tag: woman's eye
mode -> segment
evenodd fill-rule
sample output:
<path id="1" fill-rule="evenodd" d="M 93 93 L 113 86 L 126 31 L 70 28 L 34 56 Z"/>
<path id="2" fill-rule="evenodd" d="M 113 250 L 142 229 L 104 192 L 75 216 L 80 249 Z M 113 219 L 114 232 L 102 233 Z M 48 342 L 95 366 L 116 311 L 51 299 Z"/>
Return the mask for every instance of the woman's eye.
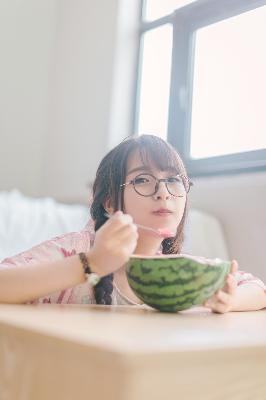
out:
<path id="1" fill-rule="evenodd" d="M 138 178 L 136 179 L 135 180 L 135 184 L 141 184 L 149 182 L 150 181 L 146 178 Z"/>
<path id="2" fill-rule="evenodd" d="M 178 183 L 182 182 L 181 178 L 179 177 L 170 177 L 166 180 L 170 183 Z"/>

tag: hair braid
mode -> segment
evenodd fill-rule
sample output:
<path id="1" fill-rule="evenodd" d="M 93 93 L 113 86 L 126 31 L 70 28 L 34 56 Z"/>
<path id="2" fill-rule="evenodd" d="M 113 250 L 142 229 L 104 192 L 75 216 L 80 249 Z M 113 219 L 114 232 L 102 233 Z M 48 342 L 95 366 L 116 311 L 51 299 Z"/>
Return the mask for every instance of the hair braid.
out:
<path id="1" fill-rule="evenodd" d="M 113 291 L 113 274 L 109 274 L 101 279 L 98 284 L 94 287 L 94 291 L 96 303 L 99 304 L 111 305 L 112 303 L 112 299 L 111 295 Z"/>

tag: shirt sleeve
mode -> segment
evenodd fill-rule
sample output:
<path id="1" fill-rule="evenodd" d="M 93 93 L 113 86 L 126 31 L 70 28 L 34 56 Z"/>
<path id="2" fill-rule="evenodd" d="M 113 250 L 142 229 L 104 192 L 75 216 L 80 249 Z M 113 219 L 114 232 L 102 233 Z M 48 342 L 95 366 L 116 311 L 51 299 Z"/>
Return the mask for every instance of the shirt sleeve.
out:
<path id="1" fill-rule="evenodd" d="M 79 232 L 74 232 L 65 234 L 46 241 L 30 249 L 12 257 L 9 257 L 3 260 L 0 264 L 0 268 L 4 268 L 10 266 L 19 266 L 27 264 L 36 264 L 41 262 L 54 261 L 77 254 L 80 252 L 86 252 L 90 249 L 92 241 L 92 233 L 88 230 L 84 230 Z M 72 303 L 76 304 L 89 303 L 95 303 L 93 290 L 86 280 L 86 282 L 64 290 L 47 295 L 26 303 L 27 304 L 49 303 L 64 304 L 68 304 Z"/>

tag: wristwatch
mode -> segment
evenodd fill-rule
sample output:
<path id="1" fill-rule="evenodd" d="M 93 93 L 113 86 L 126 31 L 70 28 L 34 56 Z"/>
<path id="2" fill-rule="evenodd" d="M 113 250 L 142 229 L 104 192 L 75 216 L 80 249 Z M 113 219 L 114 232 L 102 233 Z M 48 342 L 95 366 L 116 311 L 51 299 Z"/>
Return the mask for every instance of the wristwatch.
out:
<path id="1" fill-rule="evenodd" d="M 92 271 L 91 270 L 88 259 L 85 253 L 83 252 L 82 252 L 78 254 L 83 268 L 86 280 L 87 280 L 92 287 L 98 284 L 101 279 L 101 277 L 96 273 Z"/>

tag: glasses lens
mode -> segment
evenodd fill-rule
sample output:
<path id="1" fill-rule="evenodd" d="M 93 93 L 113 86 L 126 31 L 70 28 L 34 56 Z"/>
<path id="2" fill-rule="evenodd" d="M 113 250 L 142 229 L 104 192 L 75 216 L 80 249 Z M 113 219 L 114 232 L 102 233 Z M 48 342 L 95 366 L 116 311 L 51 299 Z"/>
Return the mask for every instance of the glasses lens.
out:
<path id="1" fill-rule="evenodd" d="M 156 181 L 151 175 L 147 174 L 140 174 L 142 175 L 138 175 L 134 180 L 134 187 L 137 193 L 138 193 L 143 196 L 149 196 L 155 193 Z"/>
<path id="2" fill-rule="evenodd" d="M 176 196 L 185 195 L 187 191 L 185 186 L 185 182 L 183 178 L 181 176 L 178 176 L 174 177 L 169 177 L 166 184 L 169 192 L 173 195 Z"/>

